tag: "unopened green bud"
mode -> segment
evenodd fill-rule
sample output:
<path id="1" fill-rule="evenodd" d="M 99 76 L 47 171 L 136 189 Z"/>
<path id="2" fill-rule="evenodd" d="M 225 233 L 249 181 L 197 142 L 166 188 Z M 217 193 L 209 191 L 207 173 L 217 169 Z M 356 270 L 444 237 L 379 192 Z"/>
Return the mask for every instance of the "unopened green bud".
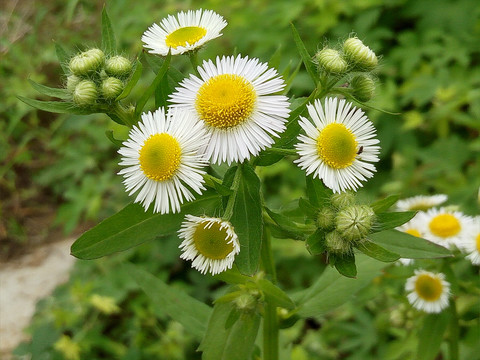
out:
<path id="1" fill-rule="evenodd" d="M 77 85 L 81 80 L 82 79 L 75 75 L 71 75 L 67 77 L 67 82 L 66 87 L 69 92 L 72 93 Z"/>
<path id="2" fill-rule="evenodd" d="M 238 310 L 248 311 L 254 309 L 256 305 L 257 300 L 256 297 L 252 296 L 251 294 L 245 293 L 238 296 L 235 300 L 235 304 Z"/>
<path id="3" fill-rule="evenodd" d="M 116 98 L 122 92 L 124 87 L 123 83 L 120 79 L 113 77 L 109 77 L 102 81 L 101 88 L 101 92 L 104 98 L 108 100 L 111 100 Z"/>
<path id="4" fill-rule="evenodd" d="M 94 82 L 90 80 L 81 80 L 77 85 L 73 93 L 73 99 L 74 103 L 80 106 L 86 106 L 95 104 L 96 100 L 97 100 L 98 94 L 97 88 Z"/>
<path id="5" fill-rule="evenodd" d="M 95 71 L 101 67 L 105 60 L 105 56 L 102 50 L 98 49 L 91 49 L 74 56 L 70 61 L 69 68 L 72 73 L 78 76 L 84 76 L 89 74 Z"/>
<path id="6" fill-rule="evenodd" d="M 131 61 L 126 58 L 122 56 L 114 56 L 106 60 L 105 66 L 105 70 L 109 76 L 113 76 L 124 77 L 129 75 L 132 69 L 132 65 Z"/>
<path id="7" fill-rule="evenodd" d="M 342 209 L 344 208 L 355 204 L 355 195 L 353 192 L 349 191 L 345 191 L 345 192 L 333 194 L 330 198 L 330 203 L 338 209 Z"/>
<path id="8" fill-rule="evenodd" d="M 336 218 L 336 229 L 346 240 L 353 241 L 360 241 L 367 236 L 372 226 L 375 216 L 374 211 L 367 205 L 352 205 L 345 208 L 339 212 Z"/>
<path id="9" fill-rule="evenodd" d="M 352 249 L 350 242 L 343 238 L 341 234 L 335 230 L 328 233 L 325 237 L 325 244 L 328 252 L 335 254 L 346 254 L 351 253 Z"/>
<path id="10" fill-rule="evenodd" d="M 335 217 L 336 213 L 335 210 L 330 207 L 324 207 L 318 212 L 317 216 L 316 221 L 317 228 L 318 227 L 325 230 L 333 228 L 335 224 Z"/>
<path id="11" fill-rule="evenodd" d="M 346 72 L 348 67 L 348 63 L 346 61 L 337 50 L 332 49 L 328 48 L 324 48 L 315 54 L 315 59 L 318 64 L 319 68 L 327 72 L 337 74 L 341 74 Z"/>
<path id="12" fill-rule="evenodd" d="M 378 64 L 378 59 L 374 52 L 359 39 L 357 37 L 353 37 L 348 39 L 344 42 L 343 47 L 344 53 L 348 61 L 349 61 L 358 67 L 359 69 L 367 71 L 373 70 Z"/>
<path id="13" fill-rule="evenodd" d="M 353 90 L 354 97 L 360 101 L 364 102 L 368 101 L 374 97 L 375 91 L 375 84 L 373 80 L 369 77 L 365 75 L 358 75 L 353 78 L 351 82 L 351 86 Z"/>

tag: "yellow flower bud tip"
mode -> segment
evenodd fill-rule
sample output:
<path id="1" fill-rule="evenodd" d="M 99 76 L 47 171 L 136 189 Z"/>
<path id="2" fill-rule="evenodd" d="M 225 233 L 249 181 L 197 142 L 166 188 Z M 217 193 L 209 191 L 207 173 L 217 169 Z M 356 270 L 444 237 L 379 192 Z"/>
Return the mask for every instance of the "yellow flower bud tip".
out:
<path id="1" fill-rule="evenodd" d="M 334 254 L 350 254 L 352 251 L 352 246 L 349 241 L 346 240 L 338 231 L 334 230 L 334 231 L 328 233 L 325 237 L 325 244 L 328 252 Z"/>
<path id="2" fill-rule="evenodd" d="M 358 75 L 353 78 L 350 85 L 353 91 L 354 97 L 358 100 L 364 102 L 371 100 L 374 96 L 375 92 L 375 84 L 373 80 L 369 77 L 365 75 Z"/>
<path id="3" fill-rule="evenodd" d="M 366 71 L 373 70 L 378 64 L 378 59 L 374 52 L 359 39 L 357 37 L 353 37 L 346 40 L 343 45 L 343 50 L 346 57 L 348 61 L 352 62 L 355 66 L 361 69 Z"/>
<path id="4" fill-rule="evenodd" d="M 122 56 L 114 56 L 106 60 L 105 66 L 105 70 L 109 76 L 118 76 L 120 77 L 129 75 L 132 69 L 132 65 L 131 61 L 126 58 Z"/>
<path id="5" fill-rule="evenodd" d="M 336 217 L 336 228 L 343 238 L 349 241 L 358 242 L 364 239 L 370 231 L 375 217 L 373 210 L 367 205 L 351 205 L 341 210 Z"/>
<path id="6" fill-rule="evenodd" d="M 348 64 L 346 60 L 342 57 L 340 53 L 336 50 L 328 48 L 324 48 L 317 53 L 314 58 L 318 65 L 320 69 L 326 72 L 330 73 L 341 74 L 346 72 L 348 68 Z"/>
<path id="7" fill-rule="evenodd" d="M 355 204 L 355 196 L 354 192 L 350 191 L 347 191 L 339 193 L 335 193 L 330 197 L 330 201 L 332 205 L 338 209 L 342 209 L 344 208 Z"/>
<path id="8" fill-rule="evenodd" d="M 103 64 L 105 60 L 105 56 L 102 50 L 98 49 L 91 49 L 74 56 L 70 61 L 69 66 L 70 70 L 74 75 L 81 76 L 85 76 L 99 69 Z"/>
<path id="9" fill-rule="evenodd" d="M 74 103 L 80 106 L 86 106 L 95 104 L 98 96 L 97 88 L 94 82 L 90 80 L 81 80 L 76 86 L 73 92 L 73 99 Z"/>
<path id="10" fill-rule="evenodd" d="M 73 93 L 74 90 L 77 85 L 81 80 L 81 78 L 75 75 L 71 75 L 67 77 L 66 89 L 71 93 Z"/>
<path id="11" fill-rule="evenodd" d="M 318 212 L 317 216 L 316 221 L 317 228 L 318 227 L 325 230 L 333 228 L 335 224 L 335 217 L 336 213 L 335 210 L 330 207 L 324 207 Z"/>
<path id="12" fill-rule="evenodd" d="M 116 98 L 122 92 L 124 87 L 123 83 L 120 79 L 113 77 L 108 77 L 102 81 L 101 88 L 101 92 L 104 98 L 108 100 L 111 100 Z"/>

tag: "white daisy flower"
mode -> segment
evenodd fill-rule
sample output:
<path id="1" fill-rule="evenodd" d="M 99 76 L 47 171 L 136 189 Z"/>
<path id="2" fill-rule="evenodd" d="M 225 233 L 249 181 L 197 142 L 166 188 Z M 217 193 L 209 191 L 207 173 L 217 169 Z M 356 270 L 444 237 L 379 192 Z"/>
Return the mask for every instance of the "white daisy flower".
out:
<path id="1" fill-rule="evenodd" d="M 459 246 L 461 250 L 469 254 L 465 257 L 474 265 L 480 265 L 480 217 L 475 217 L 473 223 L 473 227 L 472 236 L 465 238 L 463 242 Z"/>
<path id="2" fill-rule="evenodd" d="M 171 48 L 171 55 L 182 54 L 189 51 L 197 49 L 207 42 L 222 35 L 221 31 L 227 24 L 223 17 L 210 10 L 204 11 L 201 9 L 196 11 L 190 10 L 187 12 L 178 12 L 177 17 L 170 15 L 161 21 L 160 25 L 155 23 L 143 34 L 141 39 L 145 48 L 150 49 L 149 53 L 166 56 Z"/>
<path id="3" fill-rule="evenodd" d="M 437 206 L 448 200 L 448 196 L 444 194 L 435 194 L 437 195 L 427 196 L 421 195 L 415 196 L 397 201 L 396 205 L 397 209 L 402 211 L 417 210 L 425 211 L 432 207 Z"/>
<path id="4" fill-rule="evenodd" d="M 209 272 L 213 275 L 220 273 L 232 267 L 235 257 L 240 251 L 240 247 L 238 239 L 233 227 L 230 223 L 219 218 L 203 217 L 199 217 L 191 215 L 186 215 L 179 231 L 179 237 L 184 240 L 179 246 L 182 251 L 181 258 L 187 260 L 192 260 L 192 266 L 198 270 L 203 274 Z"/>
<path id="5" fill-rule="evenodd" d="M 410 304 L 417 309 L 429 313 L 439 313 L 449 305 L 450 283 L 445 280 L 445 275 L 442 273 L 434 273 L 423 270 L 415 270 L 415 275 L 407 279 L 405 289 L 408 293 L 407 298 Z"/>
<path id="6" fill-rule="evenodd" d="M 198 68 L 201 79 L 193 75 L 183 80 L 170 97 L 173 106 L 187 109 L 195 114 L 204 124 L 211 139 L 205 149 L 206 156 L 214 163 L 226 162 L 230 164 L 235 161 L 240 162 L 255 156 L 262 150 L 271 146 L 274 142 L 273 138 L 285 130 L 285 123 L 290 111 L 288 97 L 281 95 L 272 95 L 283 90 L 286 84 L 278 75 L 276 70 L 268 67 L 266 63 L 260 63 L 258 59 L 250 59 L 239 55 L 235 57 L 217 57 L 215 65 L 212 61 L 204 61 L 203 66 Z"/>
<path id="7" fill-rule="evenodd" d="M 430 241 L 445 247 L 451 249 L 455 246 L 460 247 L 468 237 L 472 236 L 473 226 L 472 218 L 463 214 L 462 212 L 444 208 L 432 208 L 427 211 L 417 213 L 416 217 L 422 229 L 421 230 L 424 238 Z"/>
<path id="8" fill-rule="evenodd" d="M 190 113 L 182 111 L 170 111 L 167 115 L 162 107 L 152 113 L 142 113 L 142 121 L 130 130 L 129 138 L 117 152 L 123 156 L 119 165 L 127 167 L 117 173 L 125 177 L 123 182 L 129 195 L 139 191 L 134 202 L 142 204 L 146 211 L 153 202 L 155 212 L 167 213 L 180 211 L 180 206 L 184 200 L 189 201 L 194 199 L 191 189 L 199 194 L 205 189 L 202 169 L 207 163 L 202 154 L 198 152 L 207 139 L 203 127 Z"/>
<path id="9" fill-rule="evenodd" d="M 415 217 L 411 219 L 411 220 L 404 224 L 403 224 L 395 229 L 397 230 L 409 234 L 416 237 L 423 237 L 423 234 L 421 232 L 421 228 L 422 228 L 416 217 Z M 414 259 L 405 258 L 402 258 L 398 259 L 398 263 L 399 263 L 406 266 L 411 265 L 414 263 Z"/>
<path id="10" fill-rule="evenodd" d="M 338 101 L 337 98 L 326 98 L 324 108 L 319 100 L 315 100 L 314 104 L 307 105 L 308 112 L 314 123 L 301 116 L 299 122 L 306 134 L 298 137 L 299 143 L 295 145 L 300 158 L 294 161 L 301 169 L 306 170 L 307 176 L 313 172 L 313 176 L 322 179 L 325 185 L 337 193 L 347 190 L 355 190 L 362 185 L 361 181 L 365 181 L 372 176 L 376 169 L 372 163 L 379 161 L 378 155 L 380 147 L 375 145 L 380 142 L 375 137 L 376 131 L 373 125 L 365 115 L 363 111 L 342 100 Z"/>

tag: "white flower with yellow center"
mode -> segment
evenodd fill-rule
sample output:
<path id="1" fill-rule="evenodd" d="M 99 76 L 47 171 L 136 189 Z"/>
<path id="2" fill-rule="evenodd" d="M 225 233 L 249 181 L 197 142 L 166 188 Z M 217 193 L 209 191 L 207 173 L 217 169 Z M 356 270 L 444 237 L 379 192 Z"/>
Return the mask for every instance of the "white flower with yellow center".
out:
<path id="1" fill-rule="evenodd" d="M 153 202 L 155 212 L 167 213 L 180 211 L 180 206 L 184 200 L 190 201 L 194 199 L 191 189 L 199 194 L 205 189 L 203 185 L 204 180 L 202 167 L 206 166 L 207 162 L 199 151 L 207 139 L 203 127 L 190 113 L 182 111 L 170 111 L 167 115 L 162 107 L 152 113 L 144 113 L 140 122 L 130 130 L 129 137 L 118 152 L 123 156 L 119 165 L 127 167 L 118 172 L 125 177 L 123 182 L 129 195 L 139 192 L 134 201 L 141 203 L 146 211 Z"/>
<path id="2" fill-rule="evenodd" d="M 465 238 L 463 242 L 459 244 L 460 249 L 468 254 L 466 258 L 471 261 L 473 265 L 480 265 L 480 217 L 475 217 L 473 221 L 473 227 L 472 236 Z"/>
<path id="3" fill-rule="evenodd" d="M 301 116 L 299 122 L 306 135 L 301 134 L 298 138 L 300 142 L 295 145 L 300 158 L 295 161 L 299 167 L 306 171 L 307 175 L 313 173 L 313 176 L 322 179 L 325 185 L 337 193 L 347 190 L 355 190 L 362 185 L 361 181 L 365 181 L 372 176 L 376 169 L 372 163 L 379 161 L 378 155 L 380 147 L 375 145 L 380 142 L 376 137 L 376 131 L 373 125 L 365 115 L 363 111 L 342 100 L 338 101 L 337 98 L 326 98 L 324 108 L 319 100 L 315 100 L 314 104 L 307 105 L 308 112 L 313 122 Z"/>
<path id="4" fill-rule="evenodd" d="M 452 249 L 454 246 L 461 247 L 467 237 L 472 236 L 473 226 L 472 218 L 461 213 L 463 212 L 451 210 L 444 208 L 432 208 L 425 212 L 420 212 L 415 216 L 422 227 L 423 238 L 447 248 Z"/>
<path id="5" fill-rule="evenodd" d="M 425 211 L 435 206 L 438 206 L 448 200 L 448 196 L 444 194 L 435 194 L 437 195 L 427 196 L 421 195 L 415 196 L 397 201 L 396 205 L 397 209 L 402 211 L 417 210 Z"/>
<path id="6" fill-rule="evenodd" d="M 161 21 L 160 25 L 154 24 L 144 33 L 141 39 L 144 43 L 144 47 L 148 49 L 150 53 L 166 56 L 171 48 L 171 55 L 182 54 L 189 51 L 197 49 L 207 42 L 222 35 L 221 31 L 227 24 L 223 17 L 210 10 L 204 11 L 200 9 L 195 11 L 191 10 L 187 12 L 178 12 L 177 17 L 170 15 Z"/>
<path id="7" fill-rule="evenodd" d="M 195 114 L 197 118 L 204 123 L 210 138 L 205 150 L 206 157 L 214 163 L 226 162 L 230 164 L 235 161 L 240 162 L 257 155 L 262 150 L 272 145 L 274 141 L 272 137 L 278 137 L 285 129 L 285 123 L 290 111 L 288 97 L 274 94 L 280 92 L 285 86 L 285 82 L 278 75 L 277 71 L 269 67 L 264 63 L 259 63 L 258 59 L 251 59 L 239 56 L 216 58 L 216 65 L 211 61 L 205 61 L 202 67 L 198 67 L 200 78 L 194 75 L 184 80 L 170 97 L 173 106 L 187 109 Z"/>
<path id="8" fill-rule="evenodd" d="M 415 270 L 415 275 L 407 279 L 405 288 L 408 293 L 407 298 L 410 304 L 417 309 L 429 313 L 439 313 L 448 306 L 450 291 L 450 283 L 446 282 L 444 273 L 434 273 L 423 270 Z"/>
<path id="9" fill-rule="evenodd" d="M 199 217 L 191 215 L 186 215 L 185 220 L 182 224 L 179 233 L 179 237 L 184 240 L 179 247 L 182 251 L 181 258 L 187 260 L 192 260 L 192 266 L 198 270 L 203 274 L 209 272 L 213 275 L 217 274 L 231 268 L 233 264 L 235 257 L 240 251 L 240 247 L 238 239 L 233 227 L 230 223 L 219 218 L 203 217 Z"/>
<path id="10" fill-rule="evenodd" d="M 419 238 L 423 237 L 422 230 L 421 231 L 422 228 L 416 217 L 415 217 L 411 219 L 411 220 L 404 224 L 396 228 L 396 230 L 400 231 Z M 401 264 L 406 266 L 411 265 L 414 263 L 414 259 L 405 258 L 401 258 L 397 260 Z"/>

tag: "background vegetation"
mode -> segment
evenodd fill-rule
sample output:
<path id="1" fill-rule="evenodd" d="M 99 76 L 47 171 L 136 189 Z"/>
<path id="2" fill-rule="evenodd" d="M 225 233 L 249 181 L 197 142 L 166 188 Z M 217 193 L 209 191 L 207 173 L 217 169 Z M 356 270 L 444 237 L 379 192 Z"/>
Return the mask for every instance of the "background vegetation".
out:
<path id="1" fill-rule="evenodd" d="M 215 10 L 229 22 L 223 36 L 210 44 L 199 54 L 204 59 L 237 52 L 277 64 L 280 70 L 300 62 L 290 30 L 290 22 L 294 23 L 311 53 L 329 43 L 336 44 L 353 32 L 383 58 L 377 80 L 377 96 L 369 105 L 401 114 L 392 115 L 373 110 L 367 112 L 377 128 L 382 148 L 378 172 L 360 193 L 366 199 L 374 199 L 387 194 L 399 193 L 403 197 L 421 194 L 446 193 L 450 204 L 458 204 L 468 215 L 477 215 L 480 180 L 480 8 L 475 0 L 380 0 L 344 1 L 325 0 L 271 1 L 140 1 L 115 0 L 106 3 L 121 50 L 132 59 L 142 50 L 141 35 L 152 23 L 180 10 L 203 8 Z M 72 51 L 99 44 L 102 2 L 77 0 L 61 1 L 8 0 L 2 7 L 0 26 L 0 228 L 1 259 L 6 259 L 24 251 L 33 244 L 58 238 L 91 225 L 120 209 L 129 202 L 119 178 L 116 149 L 104 136 L 104 128 L 121 131 L 104 115 L 66 116 L 38 111 L 18 101 L 17 95 L 41 99 L 27 80 L 54 87 L 64 82 L 55 53 L 54 40 Z M 143 359 L 148 358 L 194 359 L 196 344 L 179 324 L 169 321 L 162 309 L 150 303 L 119 265 L 127 260 L 140 264 L 163 279 L 189 291 L 201 300 L 212 301 L 219 291 L 217 283 L 208 276 L 201 276 L 179 260 L 176 240 L 163 238 L 119 255 L 91 262 L 78 262 L 70 282 L 40 304 L 36 318 L 31 327 L 33 342 L 20 345 L 17 354 L 33 353 L 35 359 L 69 358 L 57 343 L 63 334 L 72 337 L 80 347 L 70 344 L 71 355 L 81 351 L 81 358 Z M 415 327 L 417 318 L 407 305 L 402 292 L 405 275 L 400 268 L 392 268 L 390 278 L 383 278 L 365 290 L 360 297 L 324 318 L 297 324 L 286 332 L 285 342 L 293 342 L 291 359 L 305 359 L 314 357 L 360 359 L 369 358 L 404 359 L 411 355 L 418 341 L 409 330 Z M 289 290 L 299 289 L 312 282 L 324 267 L 318 260 L 307 255 L 303 246 L 279 241 L 273 245 L 280 259 L 279 277 Z M 265 190 L 273 207 L 280 207 L 299 197 L 304 174 L 289 162 L 284 161 L 262 170 Z M 461 359 L 479 359 L 473 348 L 478 331 L 478 326 L 463 334 Z M 302 68 L 290 92 L 298 96 L 305 94 L 312 84 Z M 96 294 L 110 297 L 122 312 L 100 310 L 91 297 Z M 463 263 L 457 263 L 458 274 L 471 279 L 476 270 Z M 475 321 L 470 304 L 476 299 L 473 295 L 465 300 L 466 321 Z M 147 70 L 134 91 L 141 92 L 154 75 Z M 389 307 L 398 312 L 398 319 L 378 311 Z M 185 58 L 184 69 L 189 66 Z"/>

